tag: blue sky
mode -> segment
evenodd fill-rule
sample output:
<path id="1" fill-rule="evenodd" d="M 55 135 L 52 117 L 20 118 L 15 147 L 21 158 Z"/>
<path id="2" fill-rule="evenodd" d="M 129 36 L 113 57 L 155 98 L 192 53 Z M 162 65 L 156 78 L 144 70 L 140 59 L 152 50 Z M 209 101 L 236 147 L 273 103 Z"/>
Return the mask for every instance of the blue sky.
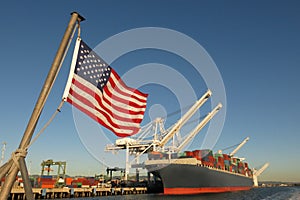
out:
<path id="1" fill-rule="evenodd" d="M 0 37 L 1 47 L 1 73 L 0 86 L 1 96 L 0 111 L 0 142 L 7 142 L 6 160 L 17 147 L 24 131 L 42 86 L 70 17 L 69 12 L 77 11 L 87 19 L 82 25 L 82 37 L 91 47 L 95 47 L 101 42 L 114 35 L 127 30 L 144 27 L 159 27 L 171 29 L 187 35 L 203 46 L 216 64 L 224 82 L 227 100 L 227 110 L 224 128 L 214 150 L 222 149 L 242 141 L 247 135 L 252 139 L 239 151 L 238 155 L 246 158 L 252 167 L 258 167 L 267 161 L 271 164 L 268 170 L 261 176 L 261 180 L 300 181 L 300 173 L 298 172 L 300 149 L 298 144 L 300 139 L 299 94 L 300 33 L 299 21 L 300 17 L 300 5 L 298 1 L 174 1 L 53 1 L 45 2 L 33 1 L 19 2 L 7 1 L 1 5 L 0 14 L 2 18 Z M 73 175 L 77 174 L 94 175 L 105 168 L 86 150 L 80 139 L 73 119 L 72 108 L 69 104 L 65 104 L 62 111 L 29 151 L 27 159 L 32 173 L 40 173 L 40 161 L 48 159 L 67 160 L 67 172 Z M 208 89 L 201 77 L 196 76 L 189 63 L 174 54 L 157 50 L 146 49 L 125 54 L 111 65 L 121 75 L 138 65 L 150 63 L 161 63 L 179 71 L 189 80 L 198 98 Z M 47 102 L 39 123 L 37 130 L 47 121 L 58 105 L 67 79 L 73 43 Z M 154 84 L 139 88 L 149 94 L 148 108 L 155 104 L 162 104 L 168 113 L 178 110 L 178 103 L 174 100 L 174 95 L 168 89 Z M 147 109 L 143 124 L 149 122 L 149 109 Z M 200 136 L 195 144 L 204 138 Z"/>

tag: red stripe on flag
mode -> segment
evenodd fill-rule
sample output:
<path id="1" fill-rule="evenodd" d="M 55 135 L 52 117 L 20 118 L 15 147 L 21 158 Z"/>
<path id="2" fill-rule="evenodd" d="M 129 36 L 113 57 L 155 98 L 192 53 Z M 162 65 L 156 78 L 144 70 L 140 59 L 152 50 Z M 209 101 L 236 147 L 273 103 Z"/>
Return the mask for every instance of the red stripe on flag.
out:
<path id="1" fill-rule="evenodd" d="M 104 109 L 107 107 L 103 105 L 102 101 L 104 101 L 108 104 L 112 106 L 110 101 L 111 100 L 104 97 L 100 97 L 95 91 L 90 89 L 91 88 L 86 87 L 85 85 L 74 79 L 73 78 L 72 84 L 79 88 L 86 93 L 94 97 L 102 108 Z M 144 111 L 139 111 L 139 112 L 122 108 L 123 107 L 114 106 L 113 108 L 120 112 L 131 115 L 137 115 L 144 114 Z M 140 108 L 144 108 L 147 106 L 140 106 Z M 111 112 L 109 109 L 108 112 Z M 98 89 L 99 88 L 95 89 L 98 90 Z"/>
<path id="2" fill-rule="evenodd" d="M 132 132 L 129 134 L 125 134 L 121 132 L 118 132 L 115 130 L 101 119 L 97 117 L 92 113 L 82 107 L 74 102 L 69 98 L 67 98 L 67 102 L 71 103 L 74 106 L 81 111 L 86 114 L 93 119 L 99 123 L 103 126 L 112 131 L 118 136 L 121 137 L 126 137 L 135 134 L 139 131 L 139 128 L 133 127 L 130 128 L 126 127 L 127 130 L 131 130 Z"/>
<path id="3" fill-rule="evenodd" d="M 134 102 L 121 98 L 116 95 L 118 94 L 114 92 L 114 94 L 113 94 L 109 91 L 107 87 L 104 87 L 103 93 L 104 93 L 108 96 L 113 100 L 126 104 L 133 107 L 140 108 L 146 108 L 146 105 L 140 105 Z M 107 99 L 104 95 L 103 98 L 103 99 Z M 114 104 L 112 104 L 110 105 L 114 106 Z M 109 101 L 106 102 L 109 103 Z"/>
<path id="4" fill-rule="evenodd" d="M 138 95 L 143 96 L 145 98 L 147 98 L 148 94 L 145 94 L 136 89 L 131 88 L 125 85 L 125 84 L 116 72 L 112 69 L 111 70 L 111 76 L 113 75 L 117 80 L 120 85 L 124 88 L 132 93 L 134 93 Z M 120 94 L 122 92 L 117 86 L 116 88 L 116 83 L 113 81 L 111 81 L 112 86 L 115 90 L 119 90 Z M 147 102 L 143 99 L 139 98 L 135 96 L 134 98 L 135 98 L 140 101 L 143 102 Z"/>
<path id="5" fill-rule="evenodd" d="M 141 121 L 141 119 L 132 118 L 128 118 L 122 117 L 120 116 L 103 106 L 101 101 L 99 102 L 98 100 L 99 106 L 105 111 L 103 111 L 87 99 L 83 97 L 71 88 L 70 87 L 70 92 L 69 92 L 72 96 L 80 101 L 84 104 L 92 109 L 93 109 L 98 112 L 105 116 L 108 120 L 109 118 L 114 127 L 118 127 L 119 125 L 113 122 L 111 119 L 112 118 L 125 122 L 128 122 L 137 123 L 137 126 Z"/>

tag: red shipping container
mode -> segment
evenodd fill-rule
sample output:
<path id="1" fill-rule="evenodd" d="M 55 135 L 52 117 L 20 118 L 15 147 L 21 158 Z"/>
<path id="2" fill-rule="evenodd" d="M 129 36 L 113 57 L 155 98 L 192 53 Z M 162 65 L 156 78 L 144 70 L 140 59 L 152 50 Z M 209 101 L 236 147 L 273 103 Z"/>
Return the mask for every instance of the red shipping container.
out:
<path id="1" fill-rule="evenodd" d="M 224 161 L 225 160 L 230 160 L 232 158 L 227 154 L 223 154 Z"/>
<path id="2" fill-rule="evenodd" d="M 223 163 L 224 165 L 224 158 L 222 157 L 218 157 L 218 161 L 219 163 Z"/>
<path id="3" fill-rule="evenodd" d="M 202 158 L 200 157 L 202 157 L 201 152 L 201 150 L 194 150 L 193 153 L 194 157 Z"/>
<path id="4" fill-rule="evenodd" d="M 65 178 L 65 184 L 67 185 L 71 185 L 72 184 L 72 180 L 74 179 L 67 177 L 69 178 Z"/>
<path id="5" fill-rule="evenodd" d="M 215 162 L 215 158 L 212 156 L 208 156 L 209 162 L 214 163 Z"/>
<path id="6" fill-rule="evenodd" d="M 219 170 L 220 169 L 224 170 L 225 168 L 224 163 L 222 163 L 218 162 L 216 166 Z"/>
<path id="7" fill-rule="evenodd" d="M 186 155 L 186 156 L 191 157 L 193 157 L 193 152 L 189 151 L 185 151 Z"/>

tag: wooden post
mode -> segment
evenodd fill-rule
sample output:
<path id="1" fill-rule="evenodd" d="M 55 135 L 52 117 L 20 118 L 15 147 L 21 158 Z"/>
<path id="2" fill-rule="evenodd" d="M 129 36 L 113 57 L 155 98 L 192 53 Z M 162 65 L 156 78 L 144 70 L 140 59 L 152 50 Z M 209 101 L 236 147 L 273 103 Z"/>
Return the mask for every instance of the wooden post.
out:
<path id="1" fill-rule="evenodd" d="M 51 67 L 49 71 L 43 87 L 41 91 L 30 119 L 19 146 L 19 150 L 24 151 L 30 143 L 33 134 L 39 118 L 52 87 L 59 71 L 61 65 L 63 61 L 64 55 L 66 51 L 77 21 L 82 21 L 85 19 L 78 14 L 79 13 L 74 12 L 71 14 L 71 18 L 67 28 L 61 42 Z M 11 167 L 6 178 L 5 182 L 0 194 L 0 200 L 6 200 L 10 193 L 14 182 L 16 177 L 19 170 L 16 163 L 12 161 Z M 28 173 L 25 165 L 21 168 L 22 176 L 27 176 L 28 178 Z M 24 188 L 27 189 L 26 194 L 27 197 L 32 196 L 32 191 L 33 190 L 29 191 L 30 187 L 28 185 Z M 21 167 L 25 162 L 24 158 L 26 155 L 23 157 L 18 157 L 21 161 L 18 162 L 21 163 Z M 31 184 L 29 183 L 24 183 L 25 184 Z"/>

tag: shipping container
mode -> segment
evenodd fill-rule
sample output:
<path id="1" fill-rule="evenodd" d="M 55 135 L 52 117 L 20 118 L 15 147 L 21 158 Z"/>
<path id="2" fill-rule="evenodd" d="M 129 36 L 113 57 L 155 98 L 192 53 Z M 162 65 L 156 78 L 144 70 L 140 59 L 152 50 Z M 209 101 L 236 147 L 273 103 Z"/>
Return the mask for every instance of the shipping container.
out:
<path id="1" fill-rule="evenodd" d="M 186 157 L 186 153 L 184 152 L 179 152 L 178 155 L 179 159 L 181 157 Z"/>
<path id="2" fill-rule="evenodd" d="M 163 158 L 163 154 L 160 152 L 153 152 L 155 151 L 148 153 L 148 158 L 149 160 L 153 160 L 162 159 Z"/>
<path id="3" fill-rule="evenodd" d="M 215 162 L 218 164 L 216 165 L 221 165 L 222 167 L 223 170 L 224 168 L 225 163 L 224 165 L 224 159 L 222 157 L 218 157 L 218 158 Z"/>
<path id="4" fill-rule="evenodd" d="M 203 149 L 205 150 L 200 150 L 201 152 L 201 156 L 204 157 L 209 156 L 213 156 L 212 150 L 208 149 Z"/>
<path id="5" fill-rule="evenodd" d="M 225 160 L 231 160 L 231 157 L 227 154 L 223 154 L 224 161 Z"/>
<path id="6" fill-rule="evenodd" d="M 179 157 L 179 154 L 177 153 L 172 153 L 171 155 L 171 159 L 175 159 Z"/>
<path id="7" fill-rule="evenodd" d="M 73 180 L 73 178 L 71 178 L 67 177 L 66 179 L 65 177 L 65 184 L 67 185 L 71 185 Z"/>
<path id="8" fill-rule="evenodd" d="M 185 151 L 186 155 L 186 156 L 191 157 L 193 157 L 193 152 L 191 151 Z"/>
<path id="9" fill-rule="evenodd" d="M 221 157 L 223 158 L 223 154 L 216 153 L 217 154 L 214 154 L 215 159 L 216 158 Z"/>
<path id="10" fill-rule="evenodd" d="M 194 150 L 193 153 L 194 157 L 201 158 L 202 157 L 201 150 Z"/>

